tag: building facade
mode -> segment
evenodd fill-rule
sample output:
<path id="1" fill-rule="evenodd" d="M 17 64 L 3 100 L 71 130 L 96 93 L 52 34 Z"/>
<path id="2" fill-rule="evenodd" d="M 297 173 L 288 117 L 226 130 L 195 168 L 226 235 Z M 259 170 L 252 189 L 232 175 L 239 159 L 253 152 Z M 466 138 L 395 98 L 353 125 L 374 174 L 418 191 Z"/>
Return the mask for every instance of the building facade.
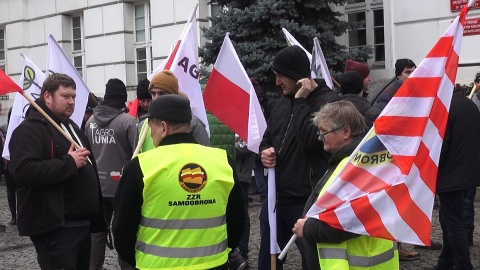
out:
<path id="1" fill-rule="evenodd" d="M 91 92 L 99 96 L 103 96 L 106 80 L 116 77 L 124 81 L 128 89 L 133 90 L 139 79 L 146 78 L 148 74 L 166 58 L 179 37 L 194 5 L 199 4 L 196 15 L 199 27 L 209 27 L 209 22 L 207 18 L 216 12 L 219 7 L 208 5 L 209 0 L 70 0 L 0 0 L 0 67 L 15 80 L 19 79 L 23 66 L 22 53 L 28 56 L 38 67 L 45 69 L 47 53 L 47 34 L 52 34 L 62 47 L 84 79 Z M 369 45 L 375 48 L 373 58 L 368 61 L 373 80 L 385 80 L 393 77 L 395 60 L 399 58 L 409 58 L 419 64 L 458 13 L 453 7 L 469 0 L 404 0 L 400 1 L 388 0 L 349 0 L 345 6 L 333 8 L 343 13 L 345 20 L 365 21 L 363 26 L 338 38 L 337 41 L 348 48 Z M 480 43 L 479 33 L 465 36 L 460 57 L 460 65 L 457 82 L 469 84 L 480 70 L 480 57 L 475 46 Z M 473 9 L 468 17 L 480 17 L 480 9 Z M 205 42 L 199 30 L 199 47 Z M 11 99 L 2 102 L 7 109 L 11 103 Z M 134 98 L 134 91 L 129 91 L 129 100 Z"/>
<path id="2" fill-rule="evenodd" d="M 336 7 L 337 11 L 344 13 L 344 20 L 366 21 L 363 27 L 339 37 L 337 42 L 348 47 L 352 47 L 369 45 L 373 47 L 375 51 L 373 57 L 367 62 L 372 70 L 371 75 L 373 80 L 384 80 L 394 77 L 394 65 L 397 58 L 410 58 L 418 65 L 425 57 L 429 51 L 459 13 L 459 9 L 469 1 L 467 0 L 404 0 L 400 1 L 388 0 L 349 0 L 345 7 Z M 457 83 L 468 84 L 472 83 L 476 73 L 480 71 L 480 55 L 477 47 L 480 42 L 480 9 L 472 9 L 467 17 L 467 27 L 462 45 L 457 76 Z M 477 1 L 476 7 L 480 6 L 480 1 Z M 475 31 L 478 26 L 479 32 Z"/>

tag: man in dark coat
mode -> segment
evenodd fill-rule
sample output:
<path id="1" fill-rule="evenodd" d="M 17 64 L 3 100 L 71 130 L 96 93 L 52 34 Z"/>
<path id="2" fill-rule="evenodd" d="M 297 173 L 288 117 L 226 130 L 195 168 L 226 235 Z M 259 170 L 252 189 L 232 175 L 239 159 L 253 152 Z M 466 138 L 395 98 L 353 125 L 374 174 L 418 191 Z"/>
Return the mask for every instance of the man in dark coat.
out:
<path id="1" fill-rule="evenodd" d="M 18 196 L 18 228 L 20 236 L 30 236 L 36 250 L 38 262 L 42 269 L 89 269 L 90 251 L 90 232 L 106 229 L 100 204 L 101 194 L 95 161 L 91 154 L 89 142 L 75 123 L 69 119 L 74 110 L 76 92 L 75 80 L 64 74 L 53 74 L 44 81 L 40 97 L 36 102 L 49 116 L 71 136 L 81 148 L 75 149 L 72 143 L 50 124 L 40 112 L 32 106 L 27 114 L 25 121 L 14 130 L 9 146 L 11 155 L 12 175 L 17 184 L 16 189 Z"/>
<path id="2" fill-rule="evenodd" d="M 363 78 L 361 74 L 355 71 L 348 71 L 343 74 L 340 79 L 341 88 L 340 91 L 342 100 L 346 100 L 352 102 L 362 115 L 368 128 L 371 128 L 375 119 L 379 116 L 381 110 L 377 108 L 372 106 L 363 96 L 364 90 L 364 85 Z"/>
<path id="3" fill-rule="evenodd" d="M 326 171 L 330 155 L 323 150 L 323 144 L 317 140 L 317 131 L 312 122 L 312 114 L 320 109 L 324 104 L 338 100 L 339 96 L 327 87 L 324 80 L 312 80 L 309 60 L 303 49 L 297 46 L 289 46 L 278 53 L 273 61 L 272 68 L 276 76 L 276 84 L 282 88 L 284 96 L 277 99 L 272 109 L 265 134 L 260 146 L 262 164 L 268 168 L 276 168 L 276 186 L 277 202 L 276 206 L 277 226 L 277 238 L 280 249 L 284 248 L 292 235 L 291 229 L 297 220 L 302 214 L 304 206 L 315 184 Z M 258 269 L 270 269 L 270 233 L 268 219 L 268 200 L 264 200 L 260 215 L 260 226 L 261 240 L 258 264 Z M 296 241 L 302 256 L 302 269 L 307 269 L 302 242 Z M 283 262 L 277 259 L 277 269 L 283 269 Z"/>
<path id="4" fill-rule="evenodd" d="M 443 247 L 437 263 L 434 269 L 438 270 L 447 269 L 474 269 L 471 263 L 466 232 L 463 225 L 463 207 L 465 192 L 470 188 L 480 186 L 480 173 L 479 169 L 480 159 L 479 153 L 480 151 L 480 123 L 479 125 L 480 113 L 478 109 L 472 101 L 465 97 L 459 92 L 455 92 L 452 97 L 446 129 L 442 146 L 438 169 L 438 175 L 436 191 L 440 199 L 440 212 L 439 217 L 443 235 Z"/>

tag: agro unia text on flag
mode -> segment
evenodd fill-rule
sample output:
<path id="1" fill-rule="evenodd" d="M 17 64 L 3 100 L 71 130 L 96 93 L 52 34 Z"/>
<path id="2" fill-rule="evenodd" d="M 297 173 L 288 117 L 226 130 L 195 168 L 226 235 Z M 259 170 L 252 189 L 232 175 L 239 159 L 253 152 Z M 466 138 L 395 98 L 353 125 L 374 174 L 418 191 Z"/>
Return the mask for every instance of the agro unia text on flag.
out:
<path id="1" fill-rule="evenodd" d="M 424 245 L 430 245 L 431 221 L 440 153 L 457 71 L 466 14 L 470 8 L 465 7 L 413 73 L 404 83 L 377 119 L 374 126 L 352 155 L 339 175 L 319 198 L 308 212 L 306 216 L 320 219 L 333 227 L 358 234 L 394 240 L 400 242 Z"/>

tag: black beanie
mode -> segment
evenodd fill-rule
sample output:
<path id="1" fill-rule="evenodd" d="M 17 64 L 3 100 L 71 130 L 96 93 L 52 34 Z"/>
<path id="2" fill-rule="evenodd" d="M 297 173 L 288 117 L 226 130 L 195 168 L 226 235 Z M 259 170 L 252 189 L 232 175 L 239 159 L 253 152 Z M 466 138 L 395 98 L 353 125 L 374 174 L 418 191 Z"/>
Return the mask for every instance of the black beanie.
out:
<path id="1" fill-rule="evenodd" d="M 162 95 L 151 102 L 148 110 L 147 117 L 175 123 L 186 123 L 191 121 L 192 117 L 192 111 L 191 111 L 189 99 L 181 95 L 174 95 Z"/>
<path id="2" fill-rule="evenodd" d="M 343 94 L 353 94 L 358 95 L 363 89 L 364 88 L 363 79 L 362 75 L 359 72 L 355 71 L 349 71 L 345 73 L 340 77 L 340 86 L 341 84 L 340 92 Z"/>
<path id="3" fill-rule="evenodd" d="M 275 57 L 273 61 L 272 68 L 275 72 L 292 79 L 297 81 L 303 78 L 311 78 L 310 62 L 306 54 L 303 49 L 296 45 L 283 48 Z"/>
<path id="4" fill-rule="evenodd" d="M 127 101 L 127 92 L 125 84 L 120 80 L 116 78 L 109 80 L 106 85 L 106 88 L 104 97 L 104 101 L 120 101 L 124 103 Z"/>
<path id="5" fill-rule="evenodd" d="M 144 79 L 139 81 L 137 87 L 137 92 L 136 92 L 138 100 L 147 99 L 151 100 L 152 98 L 150 93 L 149 92 L 149 86 L 150 82 L 148 79 Z"/>
<path id="6" fill-rule="evenodd" d="M 395 76 L 397 77 L 402 73 L 405 68 L 409 68 L 416 67 L 416 65 L 412 60 L 405 58 L 401 59 L 398 59 L 395 64 Z"/>

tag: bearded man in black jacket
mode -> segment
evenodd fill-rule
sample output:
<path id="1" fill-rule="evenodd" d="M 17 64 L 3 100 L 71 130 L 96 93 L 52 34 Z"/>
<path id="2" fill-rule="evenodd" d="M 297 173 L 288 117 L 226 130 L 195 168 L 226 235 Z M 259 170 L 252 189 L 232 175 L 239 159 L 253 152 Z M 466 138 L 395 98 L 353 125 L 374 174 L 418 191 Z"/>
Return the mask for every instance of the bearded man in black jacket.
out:
<path id="1" fill-rule="evenodd" d="M 51 125 L 39 111 L 33 107 L 27 112 L 26 119 L 14 130 L 9 146 L 11 161 L 12 174 L 16 184 L 16 190 L 18 197 L 18 228 L 20 236 L 30 236 L 36 250 L 38 262 L 42 269 L 89 269 L 90 251 L 90 232 L 106 231 L 101 205 L 101 194 L 96 165 L 87 139 L 76 124 L 70 119 L 75 107 L 76 88 L 75 81 L 66 74 L 53 74 L 44 81 L 40 97 L 36 102 L 48 115 L 72 137 L 81 148 L 75 149 L 72 143 Z"/>
<path id="2" fill-rule="evenodd" d="M 276 205 L 277 227 L 277 238 L 278 244 L 282 250 L 292 236 L 291 228 L 301 216 L 306 202 L 315 184 L 326 171 L 330 154 L 323 150 L 323 144 L 317 140 L 318 136 L 317 131 L 312 122 L 312 114 L 320 109 L 324 104 L 338 100 L 339 96 L 327 87 L 324 80 L 315 80 L 311 78 L 310 63 L 306 53 L 298 46 L 290 46 L 280 51 L 273 60 L 272 68 L 276 77 L 276 85 L 282 88 L 284 96 L 278 99 L 273 106 L 264 137 L 260 146 L 262 164 L 268 168 L 276 168 L 276 187 L 277 201 Z M 268 220 L 268 200 L 264 200 L 260 215 L 260 224 L 261 242 L 258 263 L 258 269 L 270 269 L 270 232 Z M 302 242 L 296 242 L 302 256 L 302 268 L 307 269 Z M 283 269 L 283 261 L 277 260 L 277 269 Z"/>

